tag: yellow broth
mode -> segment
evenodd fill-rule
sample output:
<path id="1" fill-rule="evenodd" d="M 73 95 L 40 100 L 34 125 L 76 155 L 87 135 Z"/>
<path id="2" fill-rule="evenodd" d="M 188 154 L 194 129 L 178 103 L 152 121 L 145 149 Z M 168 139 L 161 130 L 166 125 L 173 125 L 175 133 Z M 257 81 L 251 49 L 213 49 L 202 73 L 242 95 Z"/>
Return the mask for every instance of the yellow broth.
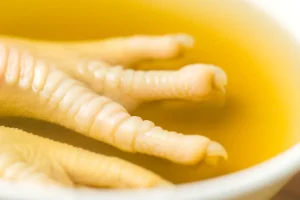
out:
<path id="1" fill-rule="evenodd" d="M 47 1 L 29 0 L 25 1 L 14 0 L 0 2 L 0 33 L 4 34 L 28 37 L 39 39 L 62 40 L 76 40 L 99 39 L 116 36 L 126 36 L 138 34 L 162 34 L 184 32 L 193 35 L 196 40 L 196 47 L 182 58 L 170 61 L 163 61 L 143 63 L 140 67 L 145 69 L 156 68 L 178 68 L 186 64 L 198 62 L 209 63 L 219 66 L 226 71 L 229 81 L 227 89 L 226 101 L 223 106 L 210 106 L 204 103 L 158 102 L 143 105 L 133 113 L 153 121 L 164 128 L 188 134 L 202 134 L 223 144 L 229 155 L 228 163 L 221 163 L 219 167 L 207 166 L 201 163 L 197 166 L 181 166 L 164 160 L 142 155 L 125 153 L 96 141 L 87 138 L 63 128 L 42 122 L 26 119 L 5 118 L 1 120 L 1 124 L 20 128 L 41 135 L 76 145 L 103 154 L 119 156 L 149 169 L 176 183 L 190 182 L 229 173 L 246 168 L 270 158 L 286 149 L 296 142 L 295 135 L 289 134 L 292 128 L 291 117 L 291 104 L 286 100 L 289 94 L 284 94 L 284 87 L 280 83 L 284 82 L 285 74 L 280 73 L 284 65 L 295 65 L 300 63 L 295 55 L 279 49 L 281 47 L 290 48 L 292 44 L 284 46 L 285 40 L 269 40 L 267 33 L 272 33 L 272 37 L 284 37 L 278 33 L 263 28 L 262 24 L 251 25 L 245 22 L 254 22 L 247 19 L 243 13 L 245 5 L 241 3 L 229 3 L 231 7 L 219 1 L 185 1 L 191 4 L 185 7 L 177 1 L 166 1 L 160 5 L 159 1 L 119 0 L 104 0 L 100 1 L 92 0 L 57 0 Z M 248 11 L 255 16 L 256 12 Z"/>

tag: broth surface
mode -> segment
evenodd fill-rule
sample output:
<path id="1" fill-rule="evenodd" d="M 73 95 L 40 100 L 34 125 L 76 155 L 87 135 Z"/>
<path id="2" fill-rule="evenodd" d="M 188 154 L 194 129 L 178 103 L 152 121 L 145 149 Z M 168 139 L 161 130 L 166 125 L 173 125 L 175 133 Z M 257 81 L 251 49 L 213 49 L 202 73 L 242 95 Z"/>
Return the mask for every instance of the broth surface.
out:
<path id="1" fill-rule="evenodd" d="M 21 128 L 27 131 L 86 148 L 96 152 L 119 156 L 145 167 L 176 183 L 188 182 L 216 176 L 243 169 L 265 160 L 288 148 L 293 143 L 287 140 L 285 133 L 289 132 L 289 114 L 276 86 L 265 70 L 265 65 L 276 65 L 266 60 L 258 59 L 255 55 L 256 49 L 250 49 L 240 41 L 235 41 L 235 36 L 227 34 L 215 28 L 218 24 L 223 22 L 214 18 L 208 23 L 201 18 L 201 9 L 198 16 L 192 19 L 166 9 L 153 7 L 149 8 L 133 1 L 113 0 L 95 1 L 91 0 L 81 1 L 58 0 L 46 1 L 29 0 L 25 10 L 23 1 L 0 2 L 0 26 L 1 34 L 8 34 L 43 39 L 63 40 L 82 39 L 98 39 L 106 37 L 142 34 L 160 34 L 185 32 L 195 36 L 196 46 L 185 57 L 172 61 L 162 61 L 143 64 L 141 67 L 146 69 L 155 68 L 178 68 L 184 65 L 197 62 L 214 64 L 224 69 L 228 76 L 229 81 L 227 89 L 226 101 L 223 107 L 214 107 L 203 104 L 168 102 L 157 102 L 141 106 L 134 114 L 153 121 L 164 128 L 188 134 L 201 134 L 219 142 L 227 149 L 229 156 L 228 163 L 223 163 L 218 167 L 214 168 L 203 165 L 188 167 L 178 165 L 162 160 L 148 156 L 128 154 L 60 127 L 45 123 L 27 119 L 1 119 L 1 124 Z M 228 27 L 232 30 L 236 27 Z"/>

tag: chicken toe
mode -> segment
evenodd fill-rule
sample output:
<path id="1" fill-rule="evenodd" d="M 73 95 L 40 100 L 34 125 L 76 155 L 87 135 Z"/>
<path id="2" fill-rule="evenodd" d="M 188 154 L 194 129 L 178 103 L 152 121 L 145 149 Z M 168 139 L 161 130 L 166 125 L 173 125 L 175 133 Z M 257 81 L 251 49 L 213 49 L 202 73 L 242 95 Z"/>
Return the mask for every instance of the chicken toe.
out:
<path id="1" fill-rule="evenodd" d="M 152 172 L 120 159 L 101 155 L 78 148 L 37 136 L 31 134 L 18 129 L 4 127 L 0 127 L 0 178 L 9 181 L 31 183 L 50 186 L 71 186 L 82 185 L 98 187 L 121 188 L 142 188 L 162 186 L 167 186 L 171 184 Z"/>

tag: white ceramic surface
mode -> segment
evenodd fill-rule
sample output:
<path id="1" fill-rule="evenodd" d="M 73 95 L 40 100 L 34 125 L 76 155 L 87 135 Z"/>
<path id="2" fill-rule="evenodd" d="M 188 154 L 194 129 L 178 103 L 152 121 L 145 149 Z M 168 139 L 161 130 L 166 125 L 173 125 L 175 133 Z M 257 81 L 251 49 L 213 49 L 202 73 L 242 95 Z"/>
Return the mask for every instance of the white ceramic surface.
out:
<path id="1" fill-rule="evenodd" d="M 87 199 L 91 200 L 96 199 L 105 199 L 118 200 L 122 199 L 129 200 L 135 199 L 144 200 L 194 200 L 198 199 L 209 200 L 227 199 L 250 200 L 264 200 L 269 199 L 282 188 L 285 183 L 290 180 L 292 176 L 296 174 L 300 168 L 300 143 L 272 159 L 258 165 L 242 171 L 228 175 L 196 183 L 184 185 L 174 189 L 158 189 L 139 191 L 112 191 L 82 190 L 74 190 L 37 188 L 33 188 L 28 185 L 11 185 L 4 182 L 0 182 L 0 199 L 51 199 L 80 200 Z M 294 19 L 300 19 L 300 2 L 296 0 L 248 0 L 248 3 L 263 9 L 272 17 L 277 21 L 281 23 L 282 28 L 294 35 L 296 44 L 300 39 L 300 25 L 298 25 L 299 20 Z"/>

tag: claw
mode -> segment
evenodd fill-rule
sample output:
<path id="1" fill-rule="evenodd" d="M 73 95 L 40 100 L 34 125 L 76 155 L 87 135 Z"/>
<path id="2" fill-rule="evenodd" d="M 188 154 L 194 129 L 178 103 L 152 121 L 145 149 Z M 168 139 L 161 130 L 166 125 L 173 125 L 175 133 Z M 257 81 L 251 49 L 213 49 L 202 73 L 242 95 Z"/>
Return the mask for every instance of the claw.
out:
<path id="1" fill-rule="evenodd" d="M 193 47 L 194 45 L 194 41 L 193 37 L 187 34 L 176 34 L 178 35 L 174 35 L 173 37 L 178 43 L 178 44 L 187 49 L 189 49 Z"/>
<path id="2" fill-rule="evenodd" d="M 214 66 L 201 64 L 192 64 L 194 65 L 189 65 L 183 68 L 179 72 L 179 77 L 177 80 L 178 87 L 182 86 L 184 91 L 182 98 L 187 100 L 191 100 L 200 101 L 206 98 L 215 92 L 220 92 L 224 94 L 226 90 L 224 89 L 227 84 L 227 77 L 225 72 L 220 68 Z"/>
<path id="3" fill-rule="evenodd" d="M 206 163 L 211 165 L 216 167 L 221 159 L 227 160 L 228 159 L 228 155 L 226 151 L 223 146 L 216 142 L 211 142 L 208 146 L 206 155 L 205 160 Z"/>

